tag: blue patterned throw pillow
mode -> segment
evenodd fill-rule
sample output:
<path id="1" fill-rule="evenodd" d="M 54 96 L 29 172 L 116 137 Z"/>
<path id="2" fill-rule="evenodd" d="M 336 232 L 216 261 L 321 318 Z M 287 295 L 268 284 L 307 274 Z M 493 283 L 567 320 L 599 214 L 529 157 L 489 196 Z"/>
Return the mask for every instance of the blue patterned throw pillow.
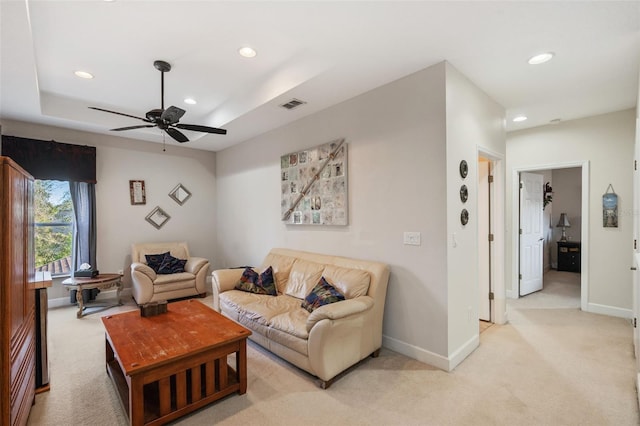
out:
<path id="1" fill-rule="evenodd" d="M 266 270 L 259 274 L 251 268 L 246 268 L 237 284 L 235 285 L 235 289 L 251 293 L 275 296 L 278 294 L 273 276 L 273 271 L 270 265 Z"/>
<path id="2" fill-rule="evenodd" d="M 145 255 L 146 261 L 148 266 L 154 270 L 157 273 L 162 264 L 164 260 L 165 256 L 170 255 L 169 251 L 164 253 L 158 254 L 153 254 Z"/>
<path id="3" fill-rule="evenodd" d="M 312 312 L 316 309 L 322 306 L 344 300 L 345 298 L 338 290 L 328 283 L 324 277 L 322 277 L 318 283 L 305 298 L 301 305 L 305 309 L 310 312 Z"/>
<path id="4" fill-rule="evenodd" d="M 185 272 L 184 268 L 186 264 L 187 260 L 179 259 L 172 256 L 167 252 L 162 263 L 157 272 L 159 274 L 171 274 Z"/>

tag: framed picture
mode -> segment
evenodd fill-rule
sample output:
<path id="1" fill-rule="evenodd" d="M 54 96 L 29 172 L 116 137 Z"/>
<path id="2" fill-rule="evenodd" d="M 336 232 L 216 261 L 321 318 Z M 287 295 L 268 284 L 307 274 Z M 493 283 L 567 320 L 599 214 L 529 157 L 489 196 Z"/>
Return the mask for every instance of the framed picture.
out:
<path id="1" fill-rule="evenodd" d="M 131 205 L 142 205 L 146 204 L 145 184 L 144 180 L 129 180 L 130 192 L 130 197 Z"/>
<path id="2" fill-rule="evenodd" d="M 178 184 L 169 194 L 170 197 L 180 205 L 183 205 L 192 195 L 190 191 L 185 187 L 182 184 Z"/>
<path id="3" fill-rule="evenodd" d="M 603 195 L 602 199 L 603 211 L 603 227 L 608 228 L 618 228 L 618 196 L 613 192 L 608 192 Z"/>
<path id="4" fill-rule="evenodd" d="M 150 223 L 157 229 L 159 229 L 171 218 L 168 214 L 158 206 L 157 206 L 147 215 L 145 219 Z"/>

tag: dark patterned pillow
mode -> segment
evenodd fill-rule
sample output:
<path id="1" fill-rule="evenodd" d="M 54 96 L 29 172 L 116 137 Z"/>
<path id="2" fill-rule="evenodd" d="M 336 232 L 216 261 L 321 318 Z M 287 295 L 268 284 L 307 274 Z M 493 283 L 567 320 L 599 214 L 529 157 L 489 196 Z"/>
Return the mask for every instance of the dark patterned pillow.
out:
<path id="1" fill-rule="evenodd" d="M 185 267 L 187 260 L 176 258 L 172 256 L 167 252 L 162 263 L 157 272 L 159 274 L 169 274 L 180 273 L 185 271 L 184 267 Z"/>
<path id="2" fill-rule="evenodd" d="M 345 298 L 337 289 L 328 283 L 324 277 L 322 277 L 318 283 L 305 298 L 301 305 L 305 309 L 310 312 L 312 312 L 316 309 L 322 306 L 344 300 Z"/>
<path id="3" fill-rule="evenodd" d="M 148 266 L 153 269 L 158 274 L 158 270 L 162 264 L 164 259 L 166 255 L 170 255 L 169 251 L 164 253 L 158 254 L 153 254 L 145 255 L 146 261 Z"/>
<path id="4" fill-rule="evenodd" d="M 277 295 L 277 291 L 273 275 L 273 270 L 271 266 L 264 270 L 260 275 L 254 269 L 246 267 L 239 281 L 235 286 L 235 289 L 247 292 L 275 296 Z"/>

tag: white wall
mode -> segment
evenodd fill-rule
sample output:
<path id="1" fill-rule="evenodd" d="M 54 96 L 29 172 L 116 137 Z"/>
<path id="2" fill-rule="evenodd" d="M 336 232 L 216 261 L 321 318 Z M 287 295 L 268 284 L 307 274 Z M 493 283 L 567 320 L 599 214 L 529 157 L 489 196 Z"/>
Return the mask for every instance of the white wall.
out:
<path id="1" fill-rule="evenodd" d="M 172 143 L 167 144 L 165 153 L 159 144 L 106 135 L 95 134 L 8 120 L 2 120 L 2 134 L 44 140 L 53 140 L 64 143 L 96 146 L 97 174 L 96 194 L 98 231 L 97 263 L 100 272 L 116 272 L 121 269 L 125 271 L 125 286 L 130 286 L 130 275 L 126 272 L 130 264 L 130 247 L 133 242 L 188 241 L 192 254 L 214 260 L 216 235 L 214 214 L 215 210 L 215 153 L 185 148 Z M 145 180 L 146 192 L 146 205 L 130 205 L 129 180 Z M 144 219 L 155 206 L 161 206 L 172 218 L 158 231 Z M 180 206 L 167 195 L 180 182 L 194 194 L 184 205 Z M 63 297 L 67 294 L 57 280 L 49 291 L 49 298 Z"/>
<path id="2" fill-rule="evenodd" d="M 500 142 L 484 136 L 486 128 L 495 129 L 494 105 L 486 112 L 487 101 L 478 102 L 476 96 L 465 94 L 471 84 L 457 74 L 451 87 L 445 84 L 446 75 L 457 73 L 448 64 L 440 63 L 308 117 L 218 153 L 217 160 L 217 225 L 219 240 L 217 266 L 258 265 L 272 247 L 279 246 L 387 262 L 392 268 L 385 309 L 384 345 L 407 355 L 449 369 L 449 286 L 447 258 L 447 226 L 451 217 L 459 218 L 459 208 L 447 214 L 452 189 L 444 184 L 462 157 L 473 164 L 477 158 L 476 143 L 500 147 Z M 280 221 L 280 155 L 315 146 L 344 136 L 348 146 L 349 226 L 341 227 L 286 226 Z M 444 104 L 450 95 L 457 106 L 450 112 L 467 131 L 460 132 L 446 125 L 448 111 Z M 403 246 L 403 231 L 421 232 L 422 246 Z M 464 330 L 453 332 L 465 342 L 478 332 L 477 315 L 474 327 L 466 325 L 466 294 Z M 475 250 L 476 239 L 462 237 L 459 255 Z M 458 141 L 454 152 L 449 153 L 446 146 L 447 131 Z M 492 118 L 490 125 L 479 124 L 488 116 Z M 455 194 L 459 202 L 459 185 L 456 179 Z M 472 178 L 472 203 L 476 202 Z M 470 281 L 456 287 L 474 286 Z M 467 113 L 478 113 L 479 117 L 467 117 Z"/>
<path id="3" fill-rule="evenodd" d="M 479 333 L 478 324 L 478 249 L 479 245 L 478 236 L 477 163 L 478 149 L 482 149 L 498 155 L 505 155 L 504 109 L 489 97 L 447 62 L 446 87 L 447 135 L 447 233 L 448 309 L 448 354 L 454 356 L 452 368 L 477 346 Z M 464 183 L 472 189 L 467 202 L 463 205 L 459 196 L 459 188 Z M 462 179 L 459 172 L 460 160 L 466 160 L 469 165 L 469 172 L 466 178 Z M 464 227 L 460 221 L 460 213 L 463 207 L 469 211 L 469 223 Z"/>
<path id="4" fill-rule="evenodd" d="M 613 113 L 510 133 L 507 136 L 507 173 L 511 176 L 512 170 L 520 168 L 553 168 L 548 165 L 588 161 L 590 173 L 589 179 L 590 189 L 588 196 L 590 222 L 588 227 L 590 242 L 588 259 L 581 260 L 587 264 L 589 279 L 588 298 L 589 310 L 625 316 L 631 313 L 631 278 L 632 216 L 633 212 L 632 193 L 633 152 L 635 125 L 635 111 L 632 109 Z M 611 183 L 619 197 L 619 228 L 602 228 L 602 196 Z M 512 245 L 512 229 L 508 229 L 507 248 L 507 277 L 513 277 L 512 259 L 515 249 Z M 513 210 L 511 195 L 513 190 L 510 178 L 507 182 L 507 215 L 511 219 Z M 507 289 L 516 288 L 517 283 L 507 282 Z M 559 213 L 555 205 L 553 209 L 556 218 Z M 554 190 L 558 183 L 554 180 Z"/>

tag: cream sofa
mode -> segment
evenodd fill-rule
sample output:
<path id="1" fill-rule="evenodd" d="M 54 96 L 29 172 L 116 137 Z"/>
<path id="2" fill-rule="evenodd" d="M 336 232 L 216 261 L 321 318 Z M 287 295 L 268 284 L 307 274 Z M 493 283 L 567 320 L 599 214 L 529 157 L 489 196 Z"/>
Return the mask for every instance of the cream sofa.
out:
<path id="1" fill-rule="evenodd" d="M 187 242 L 168 242 L 166 243 L 144 243 L 132 244 L 132 262 L 131 266 L 132 288 L 132 295 L 138 305 L 161 300 L 167 300 L 197 295 L 204 297 L 206 293 L 206 278 L 208 274 L 210 265 L 208 260 L 203 258 L 190 256 Z M 187 260 L 183 272 L 170 274 L 158 274 L 147 265 L 146 255 L 158 254 L 168 252 L 174 257 Z"/>
<path id="2" fill-rule="evenodd" d="M 256 294 L 233 289 L 243 273 L 243 268 L 217 270 L 213 272 L 214 308 L 252 331 L 251 339 L 277 355 L 320 379 L 320 387 L 327 388 L 336 375 L 370 355 L 377 356 L 381 347 L 383 316 L 389 273 L 388 265 L 382 263 L 280 248 L 274 248 L 266 257 L 262 265 L 255 270 L 261 272 L 271 265 L 278 292 L 277 296 Z M 346 300 L 322 306 L 310 313 L 301 306 L 302 301 L 323 276 L 345 296 Z"/>

